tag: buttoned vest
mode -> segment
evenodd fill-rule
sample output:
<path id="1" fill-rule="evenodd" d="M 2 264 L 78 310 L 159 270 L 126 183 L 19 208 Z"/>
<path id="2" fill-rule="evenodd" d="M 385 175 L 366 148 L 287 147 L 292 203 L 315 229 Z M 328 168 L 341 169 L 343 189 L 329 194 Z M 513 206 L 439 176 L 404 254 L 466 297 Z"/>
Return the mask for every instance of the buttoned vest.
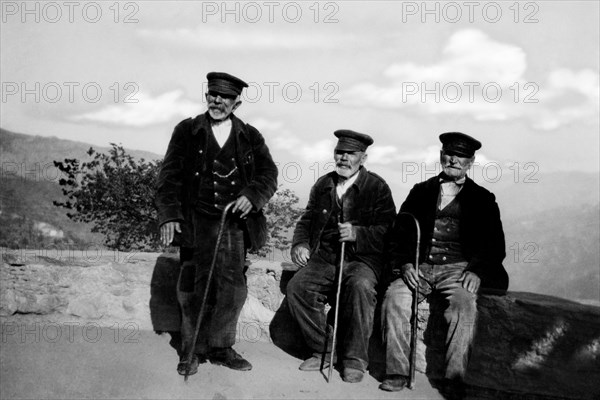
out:
<path id="1" fill-rule="evenodd" d="M 460 212 L 461 214 L 460 204 L 455 198 L 443 210 L 437 210 L 433 234 L 431 241 L 429 254 L 427 262 L 436 265 L 440 265 L 466 261 L 462 254 L 460 240 Z"/>
<path id="2" fill-rule="evenodd" d="M 241 177 L 240 172 L 235 160 L 235 144 L 231 134 L 222 148 L 219 145 L 211 131 L 208 135 L 207 142 L 205 163 L 200 176 L 200 181 L 197 204 L 200 211 L 213 215 L 220 215 L 226 204 L 235 200 L 238 196 L 241 189 Z"/>

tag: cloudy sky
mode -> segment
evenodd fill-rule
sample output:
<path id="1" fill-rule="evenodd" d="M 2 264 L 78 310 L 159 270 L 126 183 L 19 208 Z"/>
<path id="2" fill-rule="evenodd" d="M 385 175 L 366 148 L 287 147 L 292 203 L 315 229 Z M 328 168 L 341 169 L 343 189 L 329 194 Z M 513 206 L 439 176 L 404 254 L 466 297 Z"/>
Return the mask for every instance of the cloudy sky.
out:
<path id="1" fill-rule="evenodd" d="M 2 104 L 1 127 L 17 132 L 76 140 L 104 146 L 113 141 L 126 147 L 164 154 L 174 126 L 181 120 L 205 111 L 206 72 L 227 71 L 251 83 L 237 115 L 262 131 L 282 173 L 280 181 L 304 198 L 316 177 L 330 170 L 335 129 L 348 128 L 374 136 L 367 167 L 383 176 L 395 188 L 419 179 L 438 158 L 440 132 L 461 130 L 478 138 L 484 145 L 476 159 L 482 165 L 525 174 L 564 171 L 599 172 L 599 3 L 595 1 L 478 2 L 394 2 L 390 1 L 282 2 L 195 2 L 191 1 L 55 2 L 2 1 L 1 54 Z"/>

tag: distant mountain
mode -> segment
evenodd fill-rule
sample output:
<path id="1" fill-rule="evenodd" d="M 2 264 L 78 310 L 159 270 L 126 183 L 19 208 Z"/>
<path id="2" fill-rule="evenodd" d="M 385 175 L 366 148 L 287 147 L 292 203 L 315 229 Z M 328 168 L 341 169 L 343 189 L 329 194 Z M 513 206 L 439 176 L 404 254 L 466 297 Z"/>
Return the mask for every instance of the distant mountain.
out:
<path id="1" fill-rule="evenodd" d="M 56 250 L 87 249 L 93 250 L 102 247 L 104 239 L 101 235 L 92 233 L 90 225 L 72 221 L 66 215 L 66 211 L 53 205 L 53 200 L 62 200 L 63 196 L 59 185 L 55 182 L 43 180 L 33 180 L 16 177 L 0 177 L 0 183 L 2 190 L 0 194 L 0 247 L 6 247 L 16 249 L 37 248 L 52 251 Z"/>
<path id="2" fill-rule="evenodd" d="M 534 181 L 528 181 L 522 177 L 517 182 L 511 174 L 507 174 L 506 178 L 494 184 L 484 182 L 480 183 L 495 194 L 501 211 L 504 218 L 522 218 L 527 219 L 542 212 L 550 210 L 559 210 L 563 208 L 577 208 L 583 205 L 598 206 L 600 194 L 600 175 L 596 173 L 591 173 L 571 171 L 563 172 L 549 172 L 536 174 Z"/>
<path id="3" fill-rule="evenodd" d="M 495 193 L 500 207 L 506 236 L 507 256 L 505 263 L 511 279 L 510 289 L 540 293 L 596 304 L 600 303 L 600 266 L 599 173 L 563 172 L 523 175 L 515 179 L 512 171 L 506 171 L 499 182 L 475 181 Z M 20 134 L 0 129 L 0 159 L 2 166 L 0 204 L 0 247 L 35 247 L 59 244 L 85 248 L 102 243 L 103 238 L 91 232 L 89 225 L 75 223 L 66 217 L 65 210 L 52 205 L 52 201 L 62 199 L 57 171 L 53 169 L 52 161 L 68 158 L 86 159 L 90 146 L 103 153 L 108 149 L 68 140 Z M 127 150 L 132 156 L 148 160 L 161 159 L 159 155 L 147 152 Z M 409 188 L 404 192 L 394 191 L 397 207 L 401 205 Z"/>
<path id="4" fill-rule="evenodd" d="M 102 245 L 104 238 L 100 235 L 91 232 L 91 225 L 73 222 L 66 215 L 66 210 L 53 205 L 54 200 L 64 200 L 58 181 L 61 177 L 59 171 L 53 166 L 53 161 L 62 161 L 66 158 L 75 158 L 81 160 L 89 160 L 87 152 L 91 146 L 98 152 L 105 152 L 110 148 L 94 146 L 85 143 L 49 137 L 35 136 L 16 133 L 0 128 L 0 159 L 2 166 L 0 178 L 1 191 L 0 196 L 0 246 L 15 248 L 59 248 L 95 249 Z M 163 157 L 149 152 L 133 150 L 126 151 L 134 157 L 149 160 L 160 159 Z"/>
<path id="5" fill-rule="evenodd" d="M 25 163 L 22 168 L 25 172 L 29 171 L 33 171 L 37 168 L 42 169 L 53 161 L 68 158 L 86 159 L 87 155 L 87 151 L 91 147 L 100 152 L 105 152 L 110 148 L 109 146 L 103 147 L 91 145 L 87 143 L 62 139 L 54 137 L 36 136 L 17 133 L 0 128 L 0 157 L 3 163 L 8 163 L 12 162 L 20 164 Z M 127 149 L 128 153 L 138 159 L 153 160 L 162 159 L 163 156 L 150 152 Z M 7 168 L 3 168 L 3 175 L 7 174 Z"/>
<path id="6" fill-rule="evenodd" d="M 507 219 L 503 221 L 506 238 L 507 257 L 504 262 L 510 277 L 510 290 L 527 291 L 557 296 L 573 300 L 586 300 L 600 305 L 600 218 L 598 205 L 586 205 L 574 206 L 566 205 L 562 207 L 533 214 L 521 218 Z"/>

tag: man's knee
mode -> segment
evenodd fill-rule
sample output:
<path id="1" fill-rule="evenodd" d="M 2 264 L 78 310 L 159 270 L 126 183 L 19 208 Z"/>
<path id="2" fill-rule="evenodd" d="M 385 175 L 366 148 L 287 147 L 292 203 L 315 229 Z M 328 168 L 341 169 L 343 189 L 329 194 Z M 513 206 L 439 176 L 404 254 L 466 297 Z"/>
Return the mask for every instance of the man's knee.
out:
<path id="1" fill-rule="evenodd" d="M 473 323 L 476 317 L 477 311 L 476 295 L 465 290 L 461 290 L 454 294 L 445 313 L 446 320 L 450 321 L 455 318 L 457 318 L 467 323 Z"/>
<path id="2" fill-rule="evenodd" d="M 344 285 L 344 290 L 354 294 L 358 294 L 371 296 L 376 297 L 376 289 L 375 291 L 376 282 L 373 280 L 363 276 L 350 276 L 345 280 Z"/>
<path id="3" fill-rule="evenodd" d="M 290 303 L 294 303 L 297 298 L 302 297 L 305 290 L 305 286 L 301 279 L 297 279 L 297 274 L 288 283 L 286 289 L 286 294 Z"/>
<path id="4" fill-rule="evenodd" d="M 405 293 L 392 290 L 389 287 L 385 294 L 381 308 L 383 319 L 387 321 L 394 321 L 395 325 L 399 321 L 409 319 L 412 312 L 412 297 L 409 293 L 408 297 Z"/>
<path id="5" fill-rule="evenodd" d="M 384 312 L 397 313 L 404 311 L 410 311 L 412 308 L 413 295 L 402 279 L 397 279 L 389 285 L 386 291 L 382 307 Z"/>

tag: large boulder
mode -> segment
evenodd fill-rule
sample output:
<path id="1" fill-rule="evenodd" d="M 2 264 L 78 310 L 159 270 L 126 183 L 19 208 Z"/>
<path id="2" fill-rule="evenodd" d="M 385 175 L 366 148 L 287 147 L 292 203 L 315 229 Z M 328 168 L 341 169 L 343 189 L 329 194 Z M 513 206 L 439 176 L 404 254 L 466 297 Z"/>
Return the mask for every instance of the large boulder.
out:
<path id="1" fill-rule="evenodd" d="M 514 395 L 535 394 L 543 398 L 571 398 L 600 399 L 600 308 L 581 304 L 554 297 L 523 292 L 510 292 L 504 296 L 492 295 L 481 296 L 478 301 L 479 318 L 466 380 L 470 385 L 486 388 L 492 399 L 495 391 Z"/>

